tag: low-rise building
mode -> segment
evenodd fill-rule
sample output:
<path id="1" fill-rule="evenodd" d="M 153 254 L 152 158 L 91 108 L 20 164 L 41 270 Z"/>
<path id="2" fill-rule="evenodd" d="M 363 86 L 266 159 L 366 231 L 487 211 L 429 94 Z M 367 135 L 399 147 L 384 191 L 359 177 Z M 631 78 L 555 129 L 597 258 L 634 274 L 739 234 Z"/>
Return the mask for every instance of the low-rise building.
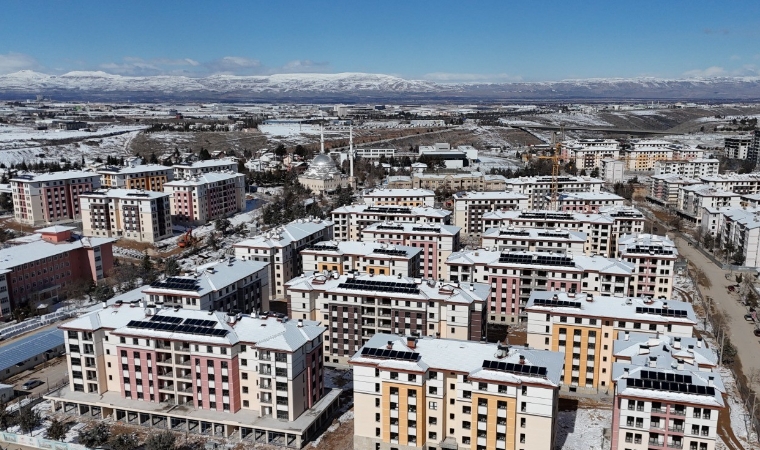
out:
<path id="1" fill-rule="evenodd" d="M 142 291 L 147 302 L 168 307 L 176 307 L 188 309 L 210 311 L 241 311 L 246 313 L 268 310 L 270 280 L 268 270 L 270 263 L 257 261 L 243 260 L 232 257 L 226 259 L 198 266 L 195 271 L 185 275 L 168 277 L 150 284 L 150 286 Z"/>
<path id="2" fill-rule="evenodd" d="M 678 257 L 678 252 L 674 243 L 669 237 L 648 234 L 622 235 L 618 241 L 617 257 L 634 265 L 635 269 L 631 282 L 630 295 L 636 297 L 652 297 L 660 299 L 669 299 L 673 292 L 675 269 L 675 263 Z"/>
<path id="3" fill-rule="evenodd" d="M 361 194 L 365 204 L 371 206 L 392 206 L 415 207 L 433 207 L 435 202 L 435 194 L 432 190 L 424 189 L 390 189 L 379 188 L 365 191 Z"/>
<path id="4" fill-rule="evenodd" d="M 450 224 L 452 212 L 447 210 L 424 207 L 372 206 L 362 205 L 349 205 L 337 208 L 331 212 L 332 220 L 335 225 L 335 239 L 356 241 L 360 240 L 362 231 L 369 226 L 376 223 L 390 221 L 410 223 Z"/>
<path id="5" fill-rule="evenodd" d="M 348 273 L 353 271 L 377 275 L 384 275 L 412 277 L 419 277 L 421 264 L 421 248 L 370 242 L 340 241 L 323 241 L 312 245 L 300 251 L 302 262 L 301 274 L 309 271 L 338 274 Z"/>
<path id="6" fill-rule="evenodd" d="M 485 327 L 484 304 L 489 295 L 490 288 L 487 284 L 473 283 L 458 286 L 454 283 L 447 283 L 397 276 L 361 274 L 327 275 L 320 273 L 309 273 L 289 281 L 287 285 L 288 311 L 290 317 L 323 321 L 330 331 L 325 338 L 325 362 L 332 364 L 344 364 L 376 333 L 395 333 L 427 335 L 447 338 L 479 341 L 484 335 Z"/>
<path id="7" fill-rule="evenodd" d="M 164 191 L 171 196 L 171 214 L 176 222 L 194 225 L 201 225 L 220 218 L 224 218 L 245 210 L 246 205 L 245 192 L 245 179 L 243 174 L 235 173 L 223 173 L 209 172 L 204 174 L 187 178 L 175 177 L 175 180 L 164 184 Z"/>
<path id="8" fill-rule="evenodd" d="M 319 242 L 332 240 L 334 236 L 334 227 L 331 221 L 316 219 L 299 219 L 288 224 L 268 231 L 258 236 L 235 243 L 233 247 L 236 257 L 245 260 L 260 261 L 268 263 L 269 281 L 269 297 L 273 299 L 283 299 L 285 294 L 285 282 L 303 273 L 301 251 Z"/>
<path id="9" fill-rule="evenodd" d="M 422 222 L 418 223 L 392 222 L 381 222 L 366 227 L 361 233 L 362 242 L 376 242 L 414 247 L 421 249 L 420 271 L 418 276 L 425 278 L 440 279 L 444 272 L 445 262 L 451 253 L 460 249 L 460 228 L 452 225 L 434 224 Z"/>
<path id="10" fill-rule="evenodd" d="M 323 379 L 322 346 L 325 327 L 310 321 L 292 321 L 282 318 L 253 316 L 236 313 L 196 311 L 185 308 L 162 308 L 151 305 L 116 304 L 80 317 L 61 326 L 65 337 L 69 385 L 46 396 L 52 403 L 52 411 L 67 412 L 102 420 L 109 420 L 195 434 L 279 442 L 283 446 L 299 448 L 316 436 L 319 426 L 334 410 L 339 390 L 327 391 Z"/>
<path id="11" fill-rule="evenodd" d="M 426 173 L 413 173 L 411 180 L 412 187 L 435 190 L 438 189 L 447 189 L 453 192 L 470 191 L 505 191 L 507 179 L 500 175 L 489 175 L 476 171 L 474 172 L 448 174 Z"/>
<path id="12" fill-rule="evenodd" d="M 411 176 L 399 175 L 393 175 L 386 178 L 386 187 L 390 189 L 412 189 L 413 185 Z"/>
<path id="13" fill-rule="evenodd" d="M 216 172 L 228 172 L 237 173 L 238 163 L 236 159 L 230 158 L 223 158 L 219 159 L 213 159 L 175 164 L 172 168 L 174 172 L 173 175 L 175 180 L 181 180 L 198 177 L 204 174 Z"/>
<path id="14" fill-rule="evenodd" d="M 491 228 L 485 231 L 481 238 L 481 246 L 492 251 L 506 251 L 515 252 L 519 251 L 564 253 L 575 255 L 587 254 L 586 248 L 587 238 L 585 233 L 568 229 L 560 229 L 552 230 L 541 228 L 517 228 L 513 226 L 501 228 Z"/>
<path id="15" fill-rule="evenodd" d="M 115 240 L 110 238 L 83 237 L 72 234 L 73 227 L 65 227 L 59 225 L 36 230 L 36 234 L 11 242 L 11 246 L 0 249 L 0 281 L 4 276 L 8 294 L 7 299 L 0 290 L 0 312 L 3 317 L 8 317 L 13 309 L 29 304 L 36 307 L 40 303 L 54 304 L 65 297 L 66 288 L 83 280 L 98 283 L 111 272 L 113 265 L 112 244 Z"/>
<path id="16" fill-rule="evenodd" d="M 142 242 L 154 242 L 173 236 L 172 229 L 170 202 L 170 197 L 167 193 L 130 189 L 109 189 L 85 193 L 80 196 L 83 230 L 84 236 L 96 236 L 115 237 Z"/>
<path id="17" fill-rule="evenodd" d="M 613 193 L 603 192 L 579 192 L 575 193 L 565 193 L 559 194 L 557 201 L 558 211 L 568 211 L 588 213 L 598 213 L 601 208 L 607 206 L 624 206 L 625 199 L 622 197 Z"/>
<path id="18" fill-rule="evenodd" d="M 100 187 L 100 177 L 93 172 L 77 171 L 66 171 L 41 174 L 26 173 L 17 175 L 10 180 L 12 195 L 14 215 L 16 221 L 33 226 L 70 222 L 81 219 L 81 214 L 79 196 L 85 192 L 89 192 Z"/>
<path id="19" fill-rule="evenodd" d="M 453 195 L 454 209 L 454 225 L 461 227 L 463 235 L 472 236 L 480 236 L 483 230 L 482 225 L 482 219 L 484 214 L 490 212 L 500 210 L 523 210 L 529 208 L 529 196 L 525 194 L 510 192 L 459 192 Z"/>
<path id="20" fill-rule="evenodd" d="M 563 386 L 571 391 L 587 392 L 606 391 L 612 388 L 613 372 L 612 368 L 614 343 L 619 333 L 624 331 L 647 333 L 651 336 L 666 334 L 673 337 L 691 337 L 698 320 L 690 303 L 678 301 L 668 301 L 649 298 L 613 297 L 545 291 L 533 291 L 525 308 L 527 315 L 527 342 L 532 348 L 565 352 L 565 369 L 563 375 Z"/>
<path id="21" fill-rule="evenodd" d="M 158 192 L 163 192 L 163 184 L 174 179 L 174 168 L 156 164 L 139 165 L 135 164 L 122 167 L 107 166 L 97 170 L 98 174 L 100 174 L 101 186 L 105 188 L 132 189 L 140 189 Z"/>
<path id="22" fill-rule="evenodd" d="M 563 354 L 502 345 L 420 337 L 402 337 L 390 334 L 376 334 L 349 361 L 353 370 L 355 415 L 354 422 L 354 448 L 358 450 L 432 448 L 496 449 L 515 450 L 527 448 L 538 450 L 554 450 L 557 426 L 558 394 L 563 362 Z"/>
<path id="23" fill-rule="evenodd" d="M 656 162 L 654 167 L 655 175 L 675 174 L 687 178 L 696 178 L 704 176 L 716 176 L 719 172 L 719 159 L 694 159 L 692 160 L 660 160 Z"/>
<path id="24" fill-rule="evenodd" d="M 492 288 L 488 299 L 487 319 L 492 322 L 505 322 L 514 323 L 524 317 L 524 309 L 535 289 L 573 293 L 582 293 L 623 296 L 628 295 L 634 266 L 632 263 L 605 258 L 600 256 L 568 255 L 561 253 L 537 252 L 503 252 L 482 250 L 453 253 L 446 262 L 450 281 L 456 283 L 480 282 L 489 284 Z"/>

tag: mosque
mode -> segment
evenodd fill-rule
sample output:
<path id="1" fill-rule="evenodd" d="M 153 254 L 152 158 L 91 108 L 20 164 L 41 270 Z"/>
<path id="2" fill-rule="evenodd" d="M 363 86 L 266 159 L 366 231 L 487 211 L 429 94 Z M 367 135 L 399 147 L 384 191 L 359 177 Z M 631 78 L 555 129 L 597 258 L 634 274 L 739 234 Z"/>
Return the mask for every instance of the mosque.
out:
<path id="1" fill-rule="evenodd" d="M 351 176 L 347 176 L 341 173 L 341 170 L 337 168 L 335 162 L 324 152 L 324 133 L 322 129 L 321 134 L 321 152 L 310 163 L 308 169 L 298 177 L 298 182 L 316 194 L 327 194 L 332 193 L 339 188 L 356 187 L 355 180 L 353 176 L 353 142 L 351 133 L 349 155 Z"/>

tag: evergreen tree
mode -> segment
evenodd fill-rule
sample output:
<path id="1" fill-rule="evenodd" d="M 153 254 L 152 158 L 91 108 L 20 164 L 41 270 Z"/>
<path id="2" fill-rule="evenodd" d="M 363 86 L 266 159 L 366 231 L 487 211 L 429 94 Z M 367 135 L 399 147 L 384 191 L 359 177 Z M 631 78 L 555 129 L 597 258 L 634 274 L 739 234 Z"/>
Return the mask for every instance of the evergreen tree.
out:
<path id="1" fill-rule="evenodd" d="M 211 159 L 211 156 L 208 150 L 203 147 L 201 147 L 201 149 L 199 153 L 199 160 L 203 161 Z"/>
<path id="2" fill-rule="evenodd" d="M 54 418 L 51 422 L 46 431 L 45 435 L 47 439 L 58 441 L 63 441 L 65 438 L 69 427 L 67 423 L 58 420 Z"/>

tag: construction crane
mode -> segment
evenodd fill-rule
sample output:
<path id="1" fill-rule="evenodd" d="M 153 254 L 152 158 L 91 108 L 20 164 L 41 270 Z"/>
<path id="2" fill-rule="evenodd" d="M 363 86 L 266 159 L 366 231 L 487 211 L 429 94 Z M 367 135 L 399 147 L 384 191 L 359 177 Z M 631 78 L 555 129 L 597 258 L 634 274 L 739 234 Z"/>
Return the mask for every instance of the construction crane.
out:
<path id="1" fill-rule="evenodd" d="M 555 211 L 559 210 L 558 199 L 558 193 L 559 191 L 558 180 L 560 169 L 560 158 L 562 147 L 562 143 L 565 137 L 564 128 L 564 123 L 560 123 L 560 138 L 559 142 L 555 142 L 555 138 L 556 134 L 552 133 L 552 155 L 538 156 L 538 159 L 552 160 L 552 173 L 549 209 Z"/>

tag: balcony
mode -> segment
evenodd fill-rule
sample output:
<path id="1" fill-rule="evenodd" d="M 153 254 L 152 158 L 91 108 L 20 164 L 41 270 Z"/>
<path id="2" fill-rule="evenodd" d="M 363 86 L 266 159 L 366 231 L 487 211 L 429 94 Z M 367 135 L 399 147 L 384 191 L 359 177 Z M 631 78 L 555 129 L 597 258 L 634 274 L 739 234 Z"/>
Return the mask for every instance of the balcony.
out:
<path id="1" fill-rule="evenodd" d="M 186 366 L 191 366 L 191 360 L 192 359 L 189 358 L 185 359 L 177 360 L 175 363 L 175 365 Z"/>
<path id="2" fill-rule="evenodd" d="M 668 431 L 671 432 L 680 433 L 684 433 L 684 428 L 681 424 L 681 426 L 673 426 L 668 428 Z"/>
<path id="3" fill-rule="evenodd" d="M 686 412 L 684 408 L 684 410 L 681 410 L 671 409 L 670 412 L 671 415 L 682 416 L 686 416 Z"/>
<path id="4" fill-rule="evenodd" d="M 668 449 L 669 448 L 674 448 L 679 449 L 683 448 L 683 443 L 681 442 L 674 442 L 667 444 Z"/>
<path id="5" fill-rule="evenodd" d="M 651 446 L 658 447 L 662 447 L 666 444 L 663 442 L 658 441 L 660 440 L 654 439 L 649 439 L 648 441 L 648 445 Z"/>

